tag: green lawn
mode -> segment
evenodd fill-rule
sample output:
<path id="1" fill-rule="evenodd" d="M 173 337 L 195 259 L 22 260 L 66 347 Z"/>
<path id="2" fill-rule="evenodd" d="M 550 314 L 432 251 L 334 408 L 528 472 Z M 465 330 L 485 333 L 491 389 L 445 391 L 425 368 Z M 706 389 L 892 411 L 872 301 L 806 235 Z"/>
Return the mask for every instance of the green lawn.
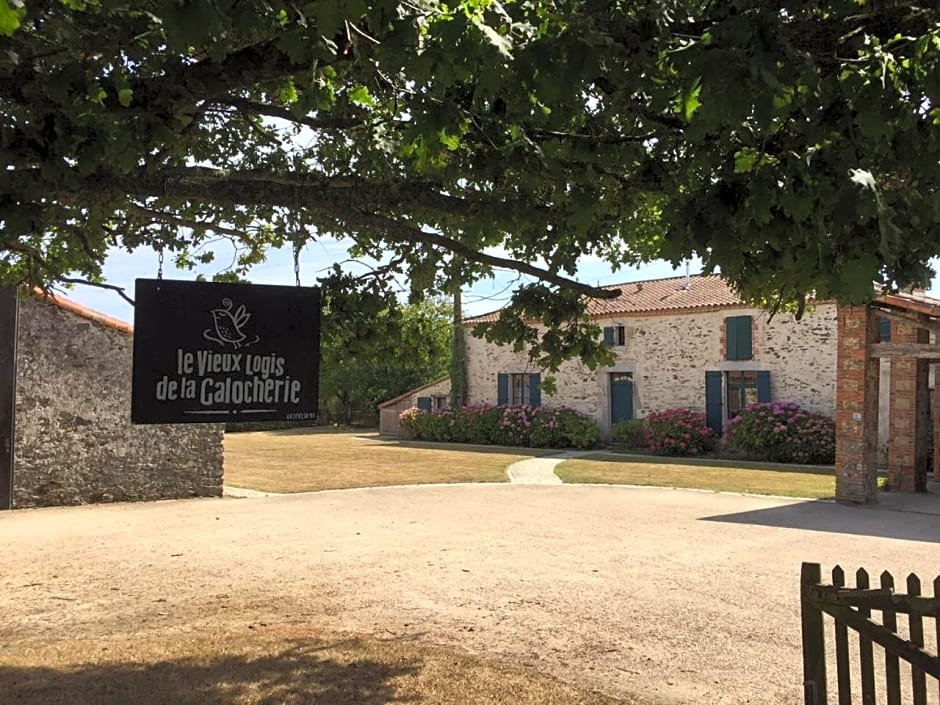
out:
<path id="1" fill-rule="evenodd" d="M 835 476 L 833 469 L 777 465 L 740 467 L 730 462 L 723 462 L 719 465 L 703 464 L 701 460 L 694 464 L 666 459 L 627 459 L 609 454 L 596 454 L 580 459 L 566 461 L 556 466 L 555 473 L 566 483 L 624 484 L 628 485 L 661 486 L 731 492 L 813 498 L 833 498 L 835 493 Z"/>

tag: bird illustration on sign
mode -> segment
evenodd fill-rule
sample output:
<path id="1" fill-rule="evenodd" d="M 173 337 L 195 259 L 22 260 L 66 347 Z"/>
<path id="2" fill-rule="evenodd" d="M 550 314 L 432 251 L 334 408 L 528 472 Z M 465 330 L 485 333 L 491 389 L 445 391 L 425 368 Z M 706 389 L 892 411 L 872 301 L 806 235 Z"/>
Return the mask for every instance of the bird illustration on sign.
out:
<path id="1" fill-rule="evenodd" d="M 204 338 L 223 346 L 231 346 L 235 349 L 246 347 L 259 341 L 258 335 L 249 341 L 245 328 L 251 316 L 242 305 L 233 310 L 234 303 L 228 298 L 223 298 L 219 308 L 211 309 L 210 313 L 213 319 L 213 327 L 205 330 L 203 334 Z"/>

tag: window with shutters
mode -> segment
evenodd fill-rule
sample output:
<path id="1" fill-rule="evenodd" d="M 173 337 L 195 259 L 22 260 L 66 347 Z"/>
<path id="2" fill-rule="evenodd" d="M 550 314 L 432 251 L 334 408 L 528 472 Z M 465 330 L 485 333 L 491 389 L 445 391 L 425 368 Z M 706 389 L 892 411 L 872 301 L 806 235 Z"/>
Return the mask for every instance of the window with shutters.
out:
<path id="1" fill-rule="evenodd" d="M 610 347 L 624 347 L 626 343 L 625 332 L 625 326 L 621 325 L 603 327 L 604 343 Z"/>
<path id="2" fill-rule="evenodd" d="M 725 376 L 727 419 L 734 418 L 750 404 L 757 402 L 768 404 L 771 400 L 770 371 L 728 371 Z"/>
<path id="3" fill-rule="evenodd" d="M 725 319 L 725 326 L 726 360 L 749 360 L 753 358 L 752 341 L 752 316 L 734 316 Z"/>
<path id="4" fill-rule="evenodd" d="M 757 372 L 753 371 L 742 371 L 738 372 L 728 372 L 726 376 L 727 402 L 728 419 L 733 418 L 745 409 L 747 405 L 758 401 Z"/>
<path id="5" fill-rule="evenodd" d="M 517 374 L 510 374 L 510 403 L 516 405 L 529 404 L 531 396 L 530 391 L 531 388 L 528 374 Z"/>
<path id="6" fill-rule="evenodd" d="M 498 373 L 497 378 L 497 405 L 524 405 L 541 406 L 540 373 L 519 373 Z"/>

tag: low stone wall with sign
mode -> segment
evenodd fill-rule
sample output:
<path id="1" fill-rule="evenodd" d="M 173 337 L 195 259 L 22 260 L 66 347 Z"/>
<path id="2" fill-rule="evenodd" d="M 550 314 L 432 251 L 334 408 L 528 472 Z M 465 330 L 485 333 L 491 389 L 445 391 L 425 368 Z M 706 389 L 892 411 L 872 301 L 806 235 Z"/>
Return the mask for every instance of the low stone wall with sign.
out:
<path id="1" fill-rule="evenodd" d="M 221 495 L 223 471 L 222 425 L 135 425 L 130 424 L 132 355 L 131 327 L 63 299 L 53 303 L 32 299 L 20 303 L 16 417 L 16 462 L 14 478 L 14 504 L 16 508 L 101 502 L 148 500 Z"/>

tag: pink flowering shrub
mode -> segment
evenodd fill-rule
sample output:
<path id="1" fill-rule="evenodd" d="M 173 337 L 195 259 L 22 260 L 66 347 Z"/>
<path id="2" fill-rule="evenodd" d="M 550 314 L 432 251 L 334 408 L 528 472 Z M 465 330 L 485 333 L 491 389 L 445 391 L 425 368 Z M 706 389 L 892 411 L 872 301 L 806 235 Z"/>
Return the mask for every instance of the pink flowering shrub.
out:
<path id="1" fill-rule="evenodd" d="M 498 445 L 570 448 L 588 448 L 598 444 L 599 430 L 595 421 L 567 408 L 534 407 L 526 405 L 498 406 L 484 404 L 464 407 L 459 410 L 436 410 L 429 412 L 412 408 L 400 413 L 401 430 L 407 437 L 422 440 Z"/>
<path id="2" fill-rule="evenodd" d="M 835 425 L 833 419 L 825 415 L 804 411 L 798 404 L 790 402 L 751 403 L 737 416 L 730 420 L 727 436 L 729 448 L 740 451 L 757 459 L 779 462 L 829 465 L 835 462 Z"/>
<path id="3" fill-rule="evenodd" d="M 686 408 L 676 408 L 651 413 L 647 416 L 648 448 L 659 455 L 689 456 L 697 455 L 712 449 L 713 445 L 713 432 L 706 424 L 705 415 Z"/>
<path id="4" fill-rule="evenodd" d="M 407 438 L 416 438 L 420 421 L 419 417 L 423 412 L 416 407 L 411 407 L 400 413 L 399 418 L 401 434 Z"/>

